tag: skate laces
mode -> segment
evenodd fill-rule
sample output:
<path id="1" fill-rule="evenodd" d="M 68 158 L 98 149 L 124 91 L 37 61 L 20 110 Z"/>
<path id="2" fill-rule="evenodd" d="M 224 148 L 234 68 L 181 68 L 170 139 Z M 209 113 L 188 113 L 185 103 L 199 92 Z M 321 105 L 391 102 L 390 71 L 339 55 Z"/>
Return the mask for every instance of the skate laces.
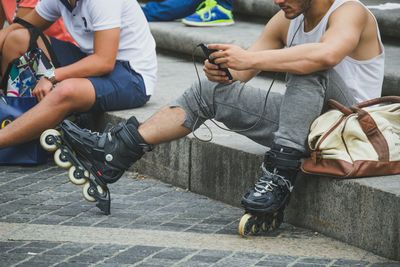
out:
<path id="1" fill-rule="evenodd" d="M 113 139 L 113 137 L 112 137 L 119 129 L 118 125 L 114 127 L 111 126 L 111 124 L 108 124 L 105 129 L 103 133 L 97 132 L 98 131 L 93 131 L 89 129 L 83 129 L 82 128 L 83 132 L 87 133 L 92 136 L 96 136 L 99 140 L 100 139 L 105 135 L 110 143 Z"/>
<path id="2" fill-rule="evenodd" d="M 96 135 L 97 137 L 101 137 L 101 134 L 99 132 L 93 131 L 89 129 L 85 129 L 87 128 L 83 129 L 82 130 L 82 131 L 91 135 Z"/>
<path id="3" fill-rule="evenodd" d="M 209 18 L 210 16 L 211 9 L 217 5 L 217 2 L 214 0 L 207 0 L 203 2 L 197 7 L 196 12 L 200 17 L 204 18 L 205 14 L 209 14 L 208 15 Z"/>
<path id="4" fill-rule="evenodd" d="M 265 167 L 264 162 L 261 167 L 262 169 L 263 175 L 255 185 L 254 189 L 257 193 L 262 194 L 274 191 L 274 189 L 279 187 L 280 185 L 278 184 L 279 180 L 283 181 L 284 184 L 289 191 L 290 193 L 293 189 L 293 187 L 290 181 L 282 176 L 278 174 L 276 167 L 273 172 L 268 171 Z"/>

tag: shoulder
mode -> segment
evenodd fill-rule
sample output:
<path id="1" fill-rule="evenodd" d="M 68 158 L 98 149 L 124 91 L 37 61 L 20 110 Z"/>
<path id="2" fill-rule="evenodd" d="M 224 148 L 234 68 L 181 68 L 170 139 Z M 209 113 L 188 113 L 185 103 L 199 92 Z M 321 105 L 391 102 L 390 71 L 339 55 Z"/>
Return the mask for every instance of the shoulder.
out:
<path id="1" fill-rule="evenodd" d="M 280 11 L 274 15 L 267 24 L 265 28 L 265 30 L 269 32 L 269 33 L 273 33 L 276 37 L 279 37 L 282 41 L 286 40 L 286 35 L 287 35 L 290 23 L 290 20 L 286 18 L 284 12 Z"/>
<path id="2" fill-rule="evenodd" d="M 329 23 L 335 23 L 339 21 L 357 21 L 360 23 L 366 23 L 368 19 L 369 13 L 367 9 L 362 3 L 358 1 L 349 0 L 347 1 L 346 1 L 341 5 L 334 11 L 332 13 L 329 18 Z"/>

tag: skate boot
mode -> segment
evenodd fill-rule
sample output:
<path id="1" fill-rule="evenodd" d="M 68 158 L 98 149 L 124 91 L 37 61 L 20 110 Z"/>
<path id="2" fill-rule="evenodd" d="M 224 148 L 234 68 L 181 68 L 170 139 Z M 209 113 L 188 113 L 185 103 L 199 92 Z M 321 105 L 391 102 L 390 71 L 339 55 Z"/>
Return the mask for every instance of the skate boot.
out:
<path id="1" fill-rule="evenodd" d="M 284 213 L 283 212 L 288 203 L 299 168 L 302 153 L 289 147 L 275 145 L 271 150 L 266 153 L 262 166 L 261 166 L 263 175 L 257 182 L 254 187 L 247 192 L 243 197 L 241 203 L 245 210 L 245 214 L 242 217 L 239 224 L 239 235 L 246 236 L 252 234 L 256 234 L 261 230 L 265 232 L 279 228 L 283 220 Z"/>
<path id="2" fill-rule="evenodd" d="M 55 151 L 54 155 L 54 159 L 57 165 L 63 168 L 69 169 L 69 178 L 71 182 L 77 185 L 83 185 L 83 195 L 86 200 L 93 202 L 97 202 L 97 207 L 106 214 L 110 214 L 110 194 L 107 184 L 116 182 L 131 165 L 142 157 L 145 152 L 151 151 L 152 147 L 144 142 L 138 131 L 139 124 L 135 117 L 131 117 L 126 123 L 121 123 L 107 130 L 103 133 L 93 132 L 86 129 L 81 129 L 73 123 L 67 120 L 63 121 L 60 125 L 60 131 L 52 129 L 47 130 L 40 136 L 40 143 L 44 149 L 51 152 Z"/>

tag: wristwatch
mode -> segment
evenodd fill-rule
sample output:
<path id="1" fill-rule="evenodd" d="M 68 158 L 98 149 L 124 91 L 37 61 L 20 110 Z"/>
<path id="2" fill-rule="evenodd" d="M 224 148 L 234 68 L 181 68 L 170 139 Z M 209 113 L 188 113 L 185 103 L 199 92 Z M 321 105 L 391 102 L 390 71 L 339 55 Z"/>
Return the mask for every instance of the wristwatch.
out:
<path id="1" fill-rule="evenodd" d="M 59 81 L 56 80 L 55 73 L 54 69 L 47 69 L 49 70 L 45 70 L 47 71 L 45 72 L 43 77 L 47 79 L 49 81 L 54 85 Z"/>

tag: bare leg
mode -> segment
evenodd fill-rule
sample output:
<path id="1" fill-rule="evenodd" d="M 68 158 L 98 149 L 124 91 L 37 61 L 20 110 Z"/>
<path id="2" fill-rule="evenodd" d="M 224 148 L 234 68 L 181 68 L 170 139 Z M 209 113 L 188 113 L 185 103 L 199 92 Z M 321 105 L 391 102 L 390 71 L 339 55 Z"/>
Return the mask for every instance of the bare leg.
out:
<path id="1" fill-rule="evenodd" d="M 86 79 L 68 79 L 58 84 L 55 89 L 48 94 L 42 101 L 6 127 L 0 131 L 0 148 L 2 148 L 25 142 L 36 138 L 45 130 L 53 127 L 63 120 L 67 115 L 74 111 L 86 111 L 95 103 L 95 91 L 91 82 Z"/>
<path id="2" fill-rule="evenodd" d="M 178 139 L 187 135 L 191 133 L 191 129 L 182 126 L 186 116 L 185 112 L 182 108 L 176 107 L 173 108 L 169 107 L 164 107 L 143 123 L 139 128 L 139 132 L 145 141 L 149 144 L 154 145 Z"/>

